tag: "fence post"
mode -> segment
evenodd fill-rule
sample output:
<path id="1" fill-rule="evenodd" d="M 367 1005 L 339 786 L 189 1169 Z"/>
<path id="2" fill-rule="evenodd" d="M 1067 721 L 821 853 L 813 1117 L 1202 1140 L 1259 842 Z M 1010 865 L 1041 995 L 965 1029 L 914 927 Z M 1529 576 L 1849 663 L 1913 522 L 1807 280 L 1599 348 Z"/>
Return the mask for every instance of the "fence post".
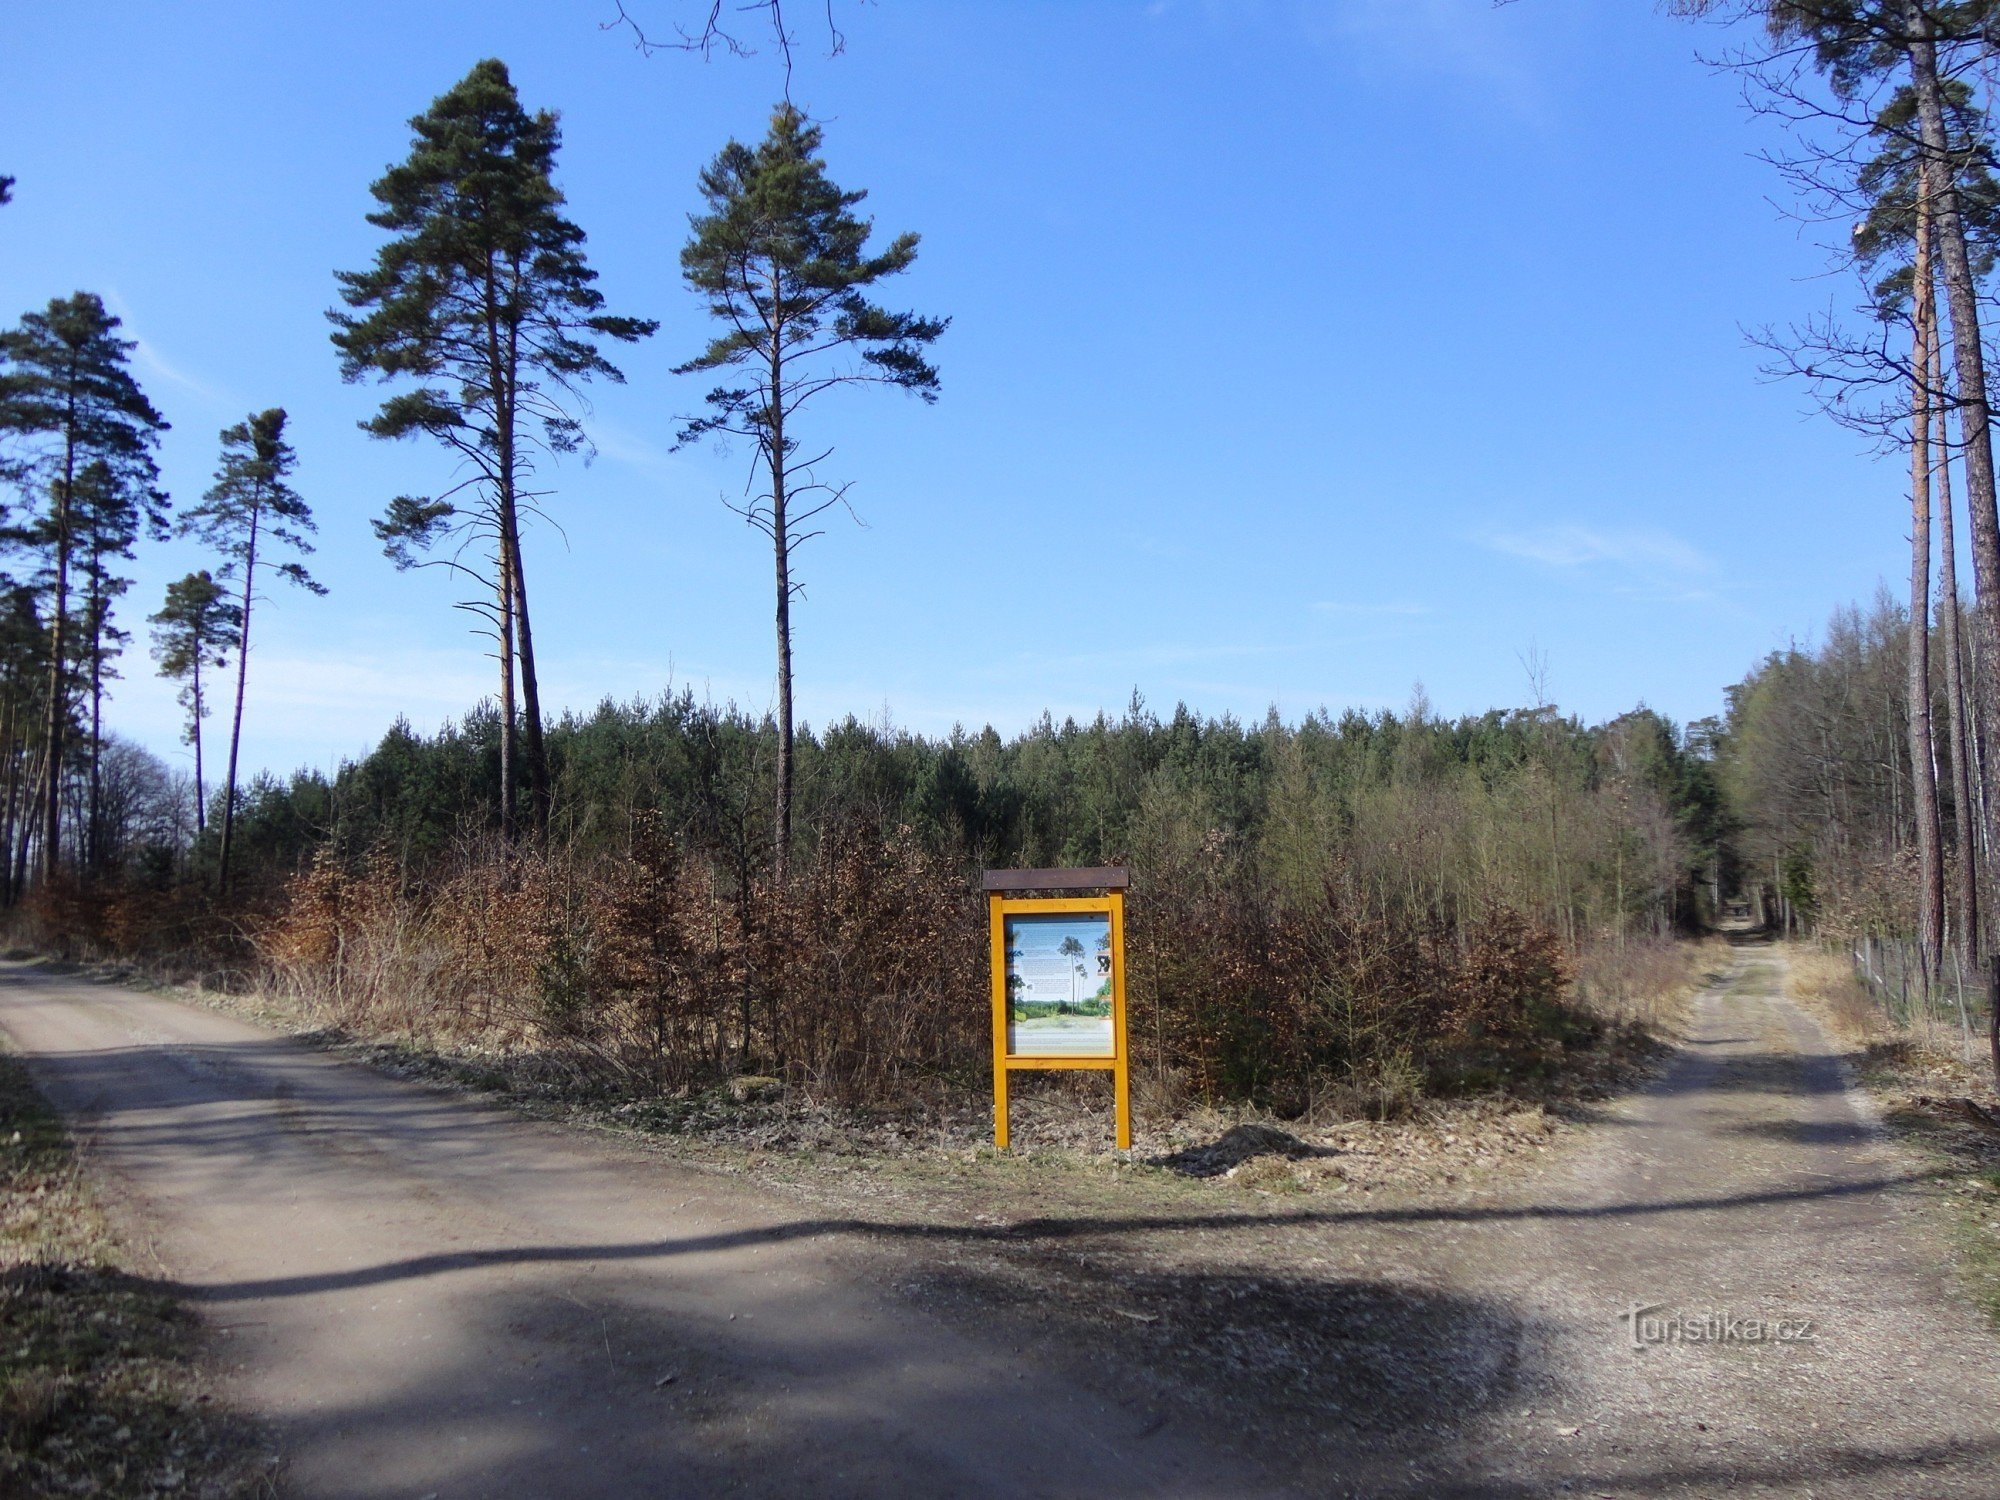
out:
<path id="1" fill-rule="evenodd" d="M 1961 1025 L 1962 1061 L 1969 1066 L 1971 1061 L 1971 1048 L 1969 1019 L 1965 1002 L 1963 957 L 1961 948 L 1955 947 L 1952 951 L 1958 1014 Z"/>
<path id="2" fill-rule="evenodd" d="M 1989 958 L 1988 1019 L 1989 1043 L 1996 1080 L 2000 1080 L 2000 953 Z"/>

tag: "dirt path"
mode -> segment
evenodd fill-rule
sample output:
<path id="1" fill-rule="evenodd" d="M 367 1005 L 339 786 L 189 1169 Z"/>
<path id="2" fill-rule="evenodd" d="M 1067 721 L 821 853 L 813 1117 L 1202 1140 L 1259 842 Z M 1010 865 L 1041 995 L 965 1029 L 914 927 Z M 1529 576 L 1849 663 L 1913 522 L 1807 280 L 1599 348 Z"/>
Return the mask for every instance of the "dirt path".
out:
<path id="1" fill-rule="evenodd" d="M 1778 954 L 1750 948 L 1697 1006 L 1688 1043 L 1651 1087 L 1607 1110 L 1584 1144 L 1546 1172 L 1443 1202 L 1276 1197 L 1133 1181 L 1027 1215 L 958 1212 L 917 1229 L 882 1212 L 827 1213 L 659 1158 L 372 1075 L 228 1018 L 147 996 L 0 966 L 0 1017 L 60 1106 L 91 1121 L 99 1158 L 133 1186 L 162 1264 L 223 1327 L 239 1399 L 272 1421 L 298 1493 L 349 1496 L 785 1494 L 1235 1495 L 1239 1494 L 1985 1496 L 2000 1494 L 2000 1344 L 1951 1281 L 1937 1215 L 1909 1160 L 1876 1137 L 1822 1033 L 1778 994 Z"/>
<path id="2" fill-rule="evenodd" d="M 221 1329 L 235 1399 L 269 1422 L 295 1494 L 349 1497 L 557 1497 L 763 1495 L 1220 1495 L 1264 1492 L 1252 1469 L 1017 1358 L 908 1311 L 828 1252 L 832 1231 L 714 1176 L 368 1073 L 238 1021 L 162 998 L 0 968 L 0 1021 L 55 1104 L 80 1122 L 98 1161 L 129 1186 L 161 1266 Z"/>
<path id="3" fill-rule="evenodd" d="M 1458 1478 L 1430 1493 L 1530 1494 L 1885 1496 L 2000 1496 L 2000 1344 L 1955 1282 L 1944 1247 L 1942 1210 L 1929 1200 L 1914 1160 L 1884 1141 L 1821 1028 L 1780 995 L 1784 959 L 1772 947 L 1744 948 L 1729 978 L 1699 998 L 1686 1044 L 1654 1085 L 1609 1111 L 1575 1170 L 1532 1197 L 1494 1204 L 1440 1271 L 1529 1310 L 1541 1379 L 1459 1436 L 1448 1467 Z"/>

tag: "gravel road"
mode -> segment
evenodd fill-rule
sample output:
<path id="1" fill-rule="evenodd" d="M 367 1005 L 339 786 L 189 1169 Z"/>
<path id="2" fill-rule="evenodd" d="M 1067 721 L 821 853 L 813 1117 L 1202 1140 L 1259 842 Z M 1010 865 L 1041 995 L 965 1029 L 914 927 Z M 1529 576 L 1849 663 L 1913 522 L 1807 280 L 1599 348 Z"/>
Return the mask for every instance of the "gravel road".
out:
<path id="1" fill-rule="evenodd" d="M 294 1494 L 331 1496 L 922 1495 L 1229 1496 L 1254 1494 L 2000 1496 L 2000 1344 L 1952 1280 L 1941 1216 L 1912 1158 L 1882 1139 L 1818 1026 L 1781 997 L 1777 950 L 1744 948 L 1726 979 L 1697 1000 L 1688 1039 L 1653 1084 L 1606 1110 L 1583 1145 L 1549 1170 L 1445 1203 L 1290 1210 L 1205 1238 L 1250 1265 L 1260 1236 L 1306 1237 L 1325 1284 L 1315 1336 L 1339 1369 L 1413 1372 L 1365 1413 L 1335 1398 L 1282 1414 L 1300 1440 L 1272 1442 L 1269 1423 L 1237 1421 L 1224 1391 L 1155 1406 L 1160 1369 L 1121 1385 L 1114 1361 L 1052 1357 L 1052 1326 L 997 1303 L 990 1318 L 927 1315 L 895 1283 L 921 1269 L 926 1242 L 878 1245 L 868 1226 L 642 1150 L 379 1076 L 216 1012 L 18 965 L 0 966 L 0 1020 L 55 1103 L 78 1121 L 160 1266 L 215 1324 L 232 1397 L 271 1426 Z M 1095 1242 L 1147 1256 L 1161 1230 L 1111 1216 L 1091 1226 Z M 1131 1337 L 1180 1339 L 1171 1307 Z"/>

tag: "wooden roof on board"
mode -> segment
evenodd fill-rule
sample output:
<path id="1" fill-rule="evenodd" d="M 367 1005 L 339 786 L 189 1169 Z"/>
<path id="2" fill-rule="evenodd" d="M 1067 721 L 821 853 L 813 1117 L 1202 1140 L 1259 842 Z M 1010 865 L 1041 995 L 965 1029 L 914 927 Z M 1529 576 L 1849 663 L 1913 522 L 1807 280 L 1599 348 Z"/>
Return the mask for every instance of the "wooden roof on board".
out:
<path id="1" fill-rule="evenodd" d="M 1126 889 L 1129 885 L 1129 870 L 1124 867 L 1091 867 L 1063 869 L 1005 869 L 984 871 L 982 889 L 987 892 L 1060 891 Z"/>

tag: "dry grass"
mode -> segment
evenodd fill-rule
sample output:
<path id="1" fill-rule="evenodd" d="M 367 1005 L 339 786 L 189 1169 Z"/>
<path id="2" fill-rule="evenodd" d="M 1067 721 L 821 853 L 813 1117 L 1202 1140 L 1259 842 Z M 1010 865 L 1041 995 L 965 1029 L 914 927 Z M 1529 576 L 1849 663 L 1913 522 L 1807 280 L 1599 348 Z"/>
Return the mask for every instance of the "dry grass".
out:
<path id="1" fill-rule="evenodd" d="M 1696 940 L 1654 937 L 1605 938 L 1586 945 L 1577 959 L 1574 997 L 1576 1005 L 1610 1024 L 1643 1028 L 1661 1035 L 1676 1030 L 1692 997 L 1726 970 L 1732 958 L 1731 944 L 1719 935 Z"/>
<path id="2" fill-rule="evenodd" d="M 1847 954 L 1804 943 L 1786 944 L 1786 994 L 1818 1018 L 1846 1048 L 1857 1079 L 1874 1099 L 1885 1125 L 1900 1144 L 1916 1152 L 1952 1210 L 1958 1266 L 1968 1288 L 1995 1326 L 2000 1328 L 2000 1100 L 1983 1036 L 1967 1037 L 1958 1026 L 1907 1027 L 1897 1024 L 1859 981 Z"/>
<path id="3" fill-rule="evenodd" d="M 1860 982 L 1847 955 L 1814 945 L 1794 942 L 1784 945 L 1787 963 L 1785 990 L 1787 996 L 1822 1019 L 1843 1041 L 1864 1046 L 1905 1040 Z"/>
<path id="4" fill-rule="evenodd" d="M 167 1287 L 134 1273 L 130 1255 L 112 1231 L 59 1120 L 34 1090 L 19 1060 L 0 1053 L 0 1492 L 8 1496 L 265 1496 L 277 1494 L 271 1466 L 255 1452 L 244 1426 L 216 1406 L 197 1369 L 197 1328 Z"/>

